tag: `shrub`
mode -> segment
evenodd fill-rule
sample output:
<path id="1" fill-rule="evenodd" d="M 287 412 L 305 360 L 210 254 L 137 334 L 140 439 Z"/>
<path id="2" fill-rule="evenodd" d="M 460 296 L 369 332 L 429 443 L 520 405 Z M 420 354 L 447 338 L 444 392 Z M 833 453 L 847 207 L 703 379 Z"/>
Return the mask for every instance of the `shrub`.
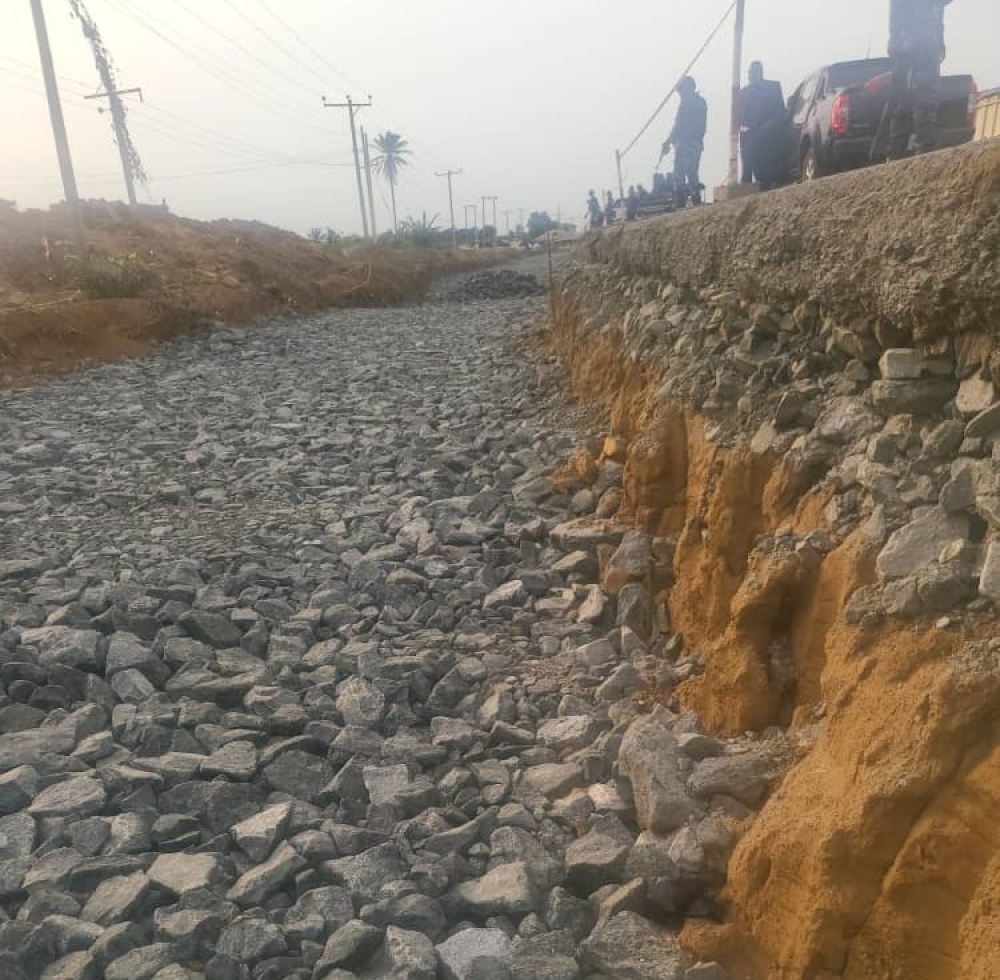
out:
<path id="1" fill-rule="evenodd" d="M 154 272 L 134 256 L 123 257 L 89 255 L 83 262 L 78 275 L 78 285 L 91 299 L 105 299 L 134 298 L 147 292 L 157 284 L 157 278 Z"/>

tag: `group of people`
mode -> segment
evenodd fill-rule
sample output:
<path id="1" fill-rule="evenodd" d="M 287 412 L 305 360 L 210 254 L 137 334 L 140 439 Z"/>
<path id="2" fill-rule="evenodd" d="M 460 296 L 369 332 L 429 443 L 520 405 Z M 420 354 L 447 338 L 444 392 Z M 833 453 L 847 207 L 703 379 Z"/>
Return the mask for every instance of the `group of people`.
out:
<path id="1" fill-rule="evenodd" d="M 888 52 L 892 63 L 893 87 L 889 160 L 906 154 L 912 137 L 917 153 L 935 148 L 936 137 L 937 90 L 945 54 L 944 31 L 944 10 L 953 0 L 890 0 L 890 35 Z M 748 83 L 741 91 L 738 106 L 742 184 L 757 184 L 765 191 L 786 182 L 789 173 L 788 114 L 780 82 L 766 79 L 762 62 L 754 61 L 749 66 Z M 685 75 L 678 85 L 679 105 L 673 126 L 661 149 L 660 163 L 673 150 L 674 162 L 672 178 L 675 209 L 703 203 L 700 167 L 707 127 L 708 107 L 693 78 Z M 614 221 L 616 206 L 611 192 L 607 192 L 604 206 L 592 190 L 588 202 L 588 213 L 593 229 Z M 627 219 L 634 220 L 640 212 L 644 190 L 632 187 L 624 203 Z"/>

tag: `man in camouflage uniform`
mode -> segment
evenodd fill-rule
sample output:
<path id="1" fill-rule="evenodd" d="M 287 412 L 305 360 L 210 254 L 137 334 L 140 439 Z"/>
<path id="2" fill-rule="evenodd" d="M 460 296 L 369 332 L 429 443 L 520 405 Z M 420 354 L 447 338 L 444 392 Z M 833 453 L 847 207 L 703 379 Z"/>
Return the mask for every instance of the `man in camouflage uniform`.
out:
<path id="1" fill-rule="evenodd" d="M 694 79 L 686 75 L 679 84 L 680 104 L 673 128 L 662 149 L 662 155 L 666 155 L 672 146 L 675 152 L 674 176 L 675 180 L 675 206 L 682 209 L 689 198 L 696 205 L 701 203 L 701 188 L 699 170 L 707 124 L 707 103 L 698 92 Z"/>
<path id="2" fill-rule="evenodd" d="M 889 158 L 898 159 L 906 154 L 912 133 L 918 154 L 935 149 L 938 95 L 942 61 L 945 56 L 944 29 L 944 9 L 952 0 L 890 0 L 890 35 L 888 52 L 893 64 L 893 95 L 894 109 L 891 121 Z"/>

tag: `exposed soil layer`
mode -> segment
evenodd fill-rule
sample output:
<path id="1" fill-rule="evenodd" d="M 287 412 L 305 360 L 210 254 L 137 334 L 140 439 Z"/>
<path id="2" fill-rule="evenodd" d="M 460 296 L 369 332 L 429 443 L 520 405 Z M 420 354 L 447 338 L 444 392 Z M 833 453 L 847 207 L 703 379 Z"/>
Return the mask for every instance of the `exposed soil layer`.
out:
<path id="1" fill-rule="evenodd" d="M 22 212 L 0 207 L 0 386 L 15 385 L 35 375 L 66 372 L 86 361 L 102 362 L 138 355 L 157 342 L 214 322 L 245 323 L 265 314 L 299 314 L 329 307 L 398 305 L 421 298 L 436 275 L 496 263 L 492 254 L 431 249 L 331 248 L 256 222 L 232 221 L 201 222 L 179 218 L 159 209 L 91 202 L 84 206 L 85 246 L 78 245 L 64 209 Z"/>
<path id="2" fill-rule="evenodd" d="M 706 351 L 654 349 L 619 314 L 608 294 L 575 293 L 573 277 L 555 300 L 556 323 L 544 339 L 565 363 L 578 397 L 605 406 L 614 449 L 625 462 L 622 520 L 674 542 L 670 567 L 659 569 L 671 629 L 704 667 L 670 692 L 720 734 L 783 727 L 802 754 L 738 846 L 729 869 L 724 925 L 689 920 L 683 938 L 692 951 L 747 980 L 986 980 L 1000 975 L 1000 832 L 995 817 L 1000 800 L 1000 668 L 994 611 L 982 603 L 946 616 L 847 623 L 844 615 L 853 592 L 876 581 L 877 545 L 867 527 L 831 526 L 837 488 L 786 464 L 788 457 L 750 444 L 760 418 L 742 401 L 723 421 L 671 380 Z M 962 235 L 933 239 L 943 258 L 933 275 L 921 260 L 900 267 L 908 285 L 887 271 L 888 232 L 876 218 L 866 218 L 864 235 L 836 216 L 881 208 L 893 179 L 913 189 L 892 225 L 921 239 L 918 254 L 926 256 L 945 206 L 920 204 L 947 167 L 976 177 L 952 200 L 951 228 L 983 230 L 983 217 L 996 212 L 999 147 L 952 153 L 765 199 L 592 239 L 585 258 L 627 289 L 644 277 L 680 290 L 697 305 L 697 290 L 748 289 L 744 304 L 767 302 L 777 307 L 816 302 L 826 283 L 846 278 L 854 293 L 832 292 L 821 316 L 850 319 L 878 309 L 880 336 L 905 337 L 942 330 L 944 321 L 986 333 L 996 321 L 996 243 L 969 259 L 989 281 L 962 286 L 949 303 L 939 291 Z M 768 260 L 760 250 L 775 245 L 776 225 L 815 214 L 848 194 L 814 229 L 801 224 L 801 250 Z M 879 266 L 862 271 L 836 253 L 850 234 L 860 252 L 880 253 Z M 670 336 L 671 324 L 649 325 L 649 336 Z M 816 249 L 832 258 L 825 270 L 814 262 Z M 915 288 L 911 275 L 924 275 L 926 290 Z M 996 345 L 983 343 L 984 368 Z"/>

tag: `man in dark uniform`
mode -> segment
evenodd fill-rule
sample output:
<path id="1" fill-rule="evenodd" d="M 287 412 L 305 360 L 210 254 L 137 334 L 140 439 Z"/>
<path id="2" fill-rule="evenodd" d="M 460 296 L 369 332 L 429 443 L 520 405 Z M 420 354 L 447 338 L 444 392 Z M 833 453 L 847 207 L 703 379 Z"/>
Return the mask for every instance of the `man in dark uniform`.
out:
<path id="1" fill-rule="evenodd" d="M 688 198 L 696 205 L 701 203 L 700 163 L 707 126 L 707 103 L 697 91 L 695 80 L 689 76 L 685 76 L 678 85 L 680 103 L 674 125 L 662 149 L 662 155 L 666 155 L 672 146 L 675 152 L 675 164 L 674 169 L 676 204 L 677 208 L 684 207 Z"/>
<path id="2" fill-rule="evenodd" d="M 932 150 L 936 147 L 936 119 L 941 66 L 945 56 L 944 29 L 944 9 L 952 0 L 890 0 L 890 35 L 888 52 L 893 64 L 893 99 L 895 106 L 891 122 L 889 159 L 898 159 L 906 154 L 912 132 L 918 154 Z"/>
<path id="3" fill-rule="evenodd" d="M 764 191 L 777 186 L 781 179 L 781 169 L 786 141 L 783 125 L 786 119 L 784 99 L 780 83 L 765 79 L 761 61 L 753 61 L 749 69 L 749 83 L 740 93 L 740 137 L 743 184 L 752 184 L 755 179 Z"/>

